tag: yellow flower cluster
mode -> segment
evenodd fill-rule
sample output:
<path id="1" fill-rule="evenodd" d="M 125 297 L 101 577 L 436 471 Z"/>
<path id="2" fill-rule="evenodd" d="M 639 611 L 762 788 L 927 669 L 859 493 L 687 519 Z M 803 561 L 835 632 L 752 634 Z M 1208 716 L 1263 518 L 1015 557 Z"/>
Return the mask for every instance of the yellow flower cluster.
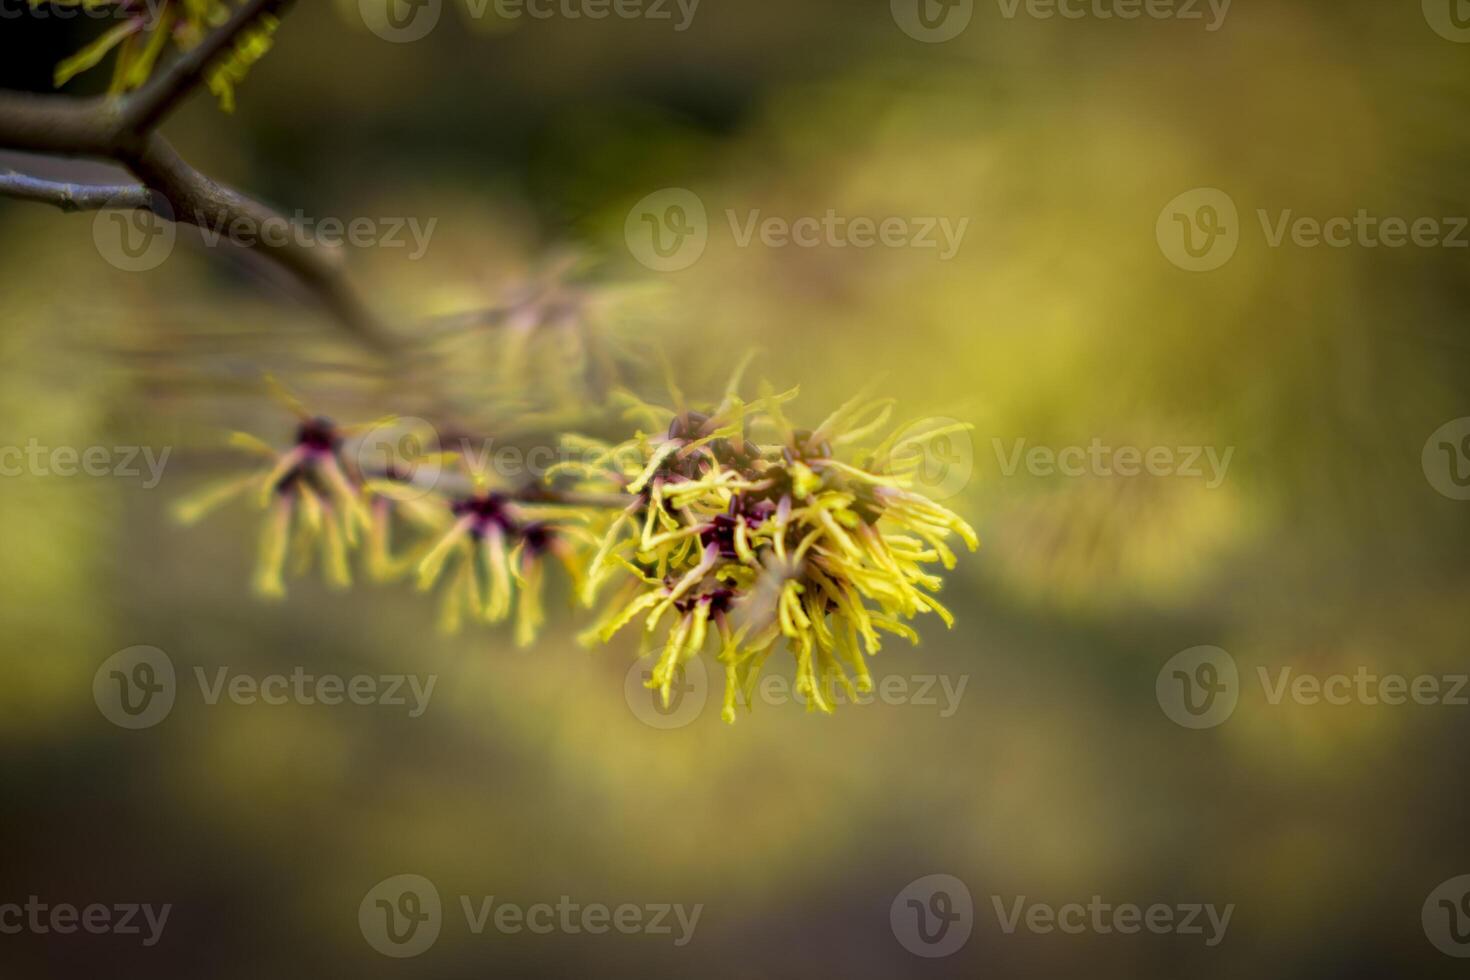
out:
<path id="1" fill-rule="evenodd" d="M 866 692 L 873 686 L 865 658 L 879 652 L 882 631 L 918 640 L 906 620 L 930 612 L 952 625 L 952 616 L 934 596 L 942 581 L 926 565 L 954 566 L 955 557 L 946 540 L 955 535 L 973 550 L 979 543 L 965 520 L 911 489 L 920 443 L 955 431 L 943 427 L 905 437 L 903 429 L 868 450 L 861 447 L 888 424 L 893 401 L 854 397 L 810 432 L 793 427 L 782 410 L 797 392 L 765 393 L 748 405 L 737 395 L 738 373 L 722 403 L 709 413 L 659 408 L 624 393 L 627 414 L 645 427 L 633 440 L 615 446 L 572 440 L 585 459 L 558 468 L 574 478 L 577 491 L 622 492 L 629 502 L 609 520 L 586 574 L 582 598 L 590 605 L 605 585 L 615 592 L 586 638 L 604 641 L 640 618 L 646 645 L 669 619 L 649 685 L 667 698 L 678 667 L 701 652 L 713 632 L 726 676 L 722 717 L 733 722 L 739 701 L 748 704 L 763 665 L 783 639 L 796 659 L 797 689 L 814 709 L 832 710 L 835 689 Z"/>
<path id="2" fill-rule="evenodd" d="M 311 413 L 277 385 L 274 392 L 300 419 L 294 447 L 280 453 L 252 436 L 236 433 L 231 443 L 267 460 L 263 470 L 210 487 L 177 505 L 177 516 L 190 522 L 232 498 L 250 493 L 266 512 L 254 585 L 262 596 L 281 597 L 287 566 L 304 573 L 317 552 L 328 584 L 345 588 L 352 580 L 350 556 L 360 550 L 368 577 L 381 582 L 412 576 L 420 590 L 441 589 L 441 627 L 457 631 L 466 620 L 496 623 L 514 619 L 516 642 L 529 645 L 544 621 L 543 586 L 548 558 L 563 565 L 578 596 L 588 607 L 612 593 L 584 640 L 607 642 L 624 627 L 641 620 L 644 647 L 661 647 L 649 683 L 667 699 L 677 671 L 714 637 L 727 678 L 722 716 L 732 722 L 741 700 L 748 704 L 764 663 L 783 641 L 796 660 L 797 689 L 813 708 L 831 711 L 839 687 L 850 695 L 873 687 L 866 659 L 880 651 L 882 632 L 919 640 L 908 620 L 930 612 L 952 626 L 952 615 L 934 596 L 943 583 L 931 566 L 954 567 L 951 536 L 976 549 L 976 533 L 963 519 L 911 488 L 924 442 L 953 433 L 955 428 L 901 429 L 865 449 L 889 425 L 893 400 L 855 397 L 810 431 L 789 423 L 784 408 L 798 393 L 766 391 L 748 404 L 738 395 L 739 371 L 721 403 L 708 412 L 689 410 L 673 388 L 676 410 L 654 406 L 625 391 L 614 396 L 638 425 L 636 437 L 616 446 L 577 436 L 564 440 L 574 459 L 550 468 L 546 486 L 505 487 L 452 453 L 425 454 L 406 470 L 391 465 L 370 473 L 342 446 L 355 432 Z M 416 544 L 395 556 L 392 540 L 400 527 L 416 532 Z M 416 466 L 425 462 L 432 479 L 417 479 Z"/>
<path id="3" fill-rule="evenodd" d="M 175 517 L 190 524 L 228 501 L 250 493 L 265 512 L 254 581 L 256 592 L 266 598 L 283 597 L 285 573 L 305 574 L 318 550 L 327 585 L 344 589 L 352 584 L 351 554 L 360 550 L 367 577 L 381 583 L 413 576 L 421 592 L 442 584 L 440 622 L 445 631 L 456 632 L 467 619 L 496 624 L 514 618 L 517 643 L 529 645 L 543 621 L 544 558 L 556 558 L 579 586 L 586 554 L 597 541 L 586 528 L 588 509 L 541 502 L 532 494 L 495 486 L 489 475 L 473 472 L 455 453 L 422 454 L 405 468 L 364 471 L 362 452 L 345 452 L 344 445 L 368 426 L 339 426 L 309 410 L 272 380 L 271 393 L 300 419 L 294 446 L 283 452 L 246 433 L 232 433 L 230 445 L 263 458 L 268 464 L 260 471 L 211 485 L 175 504 Z M 401 555 L 394 554 L 395 530 L 412 530 L 418 540 Z M 429 473 L 431 480 L 415 482 L 415 474 Z M 381 419 L 373 427 L 391 426 L 393 419 Z"/>

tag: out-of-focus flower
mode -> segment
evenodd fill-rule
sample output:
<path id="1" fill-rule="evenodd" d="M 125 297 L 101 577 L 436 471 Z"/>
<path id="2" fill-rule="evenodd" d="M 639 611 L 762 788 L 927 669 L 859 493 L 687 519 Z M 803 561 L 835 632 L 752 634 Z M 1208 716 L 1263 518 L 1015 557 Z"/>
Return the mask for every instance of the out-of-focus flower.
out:
<path id="1" fill-rule="evenodd" d="M 58 88 L 77 75 L 93 68 L 116 50 L 110 92 L 119 93 L 135 89 L 146 83 L 169 44 L 184 52 L 198 45 L 210 31 L 222 25 L 234 12 L 236 4 L 220 0 L 28 0 L 33 8 L 52 6 L 114 11 L 117 24 L 56 66 L 53 79 Z M 239 35 L 233 46 L 211 65 L 205 81 L 227 113 L 234 110 L 234 87 L 242 81 L 251 67 L 270 50 L 279 19 L 267 13 Z"/>
<path id="2" fill-rule="evenodd" d="M 493 421 L 496 436 L 503 439 L 522 433 L 557 433 L 594 423 L 605 406 L 609 391 L 641 364 L 644 356 L 627 345 L 628 321 L 645 310 L 648 286 L 609 280 L 595 258 L 563 249 L 495 288 L 486 306 L 437 316 L 425 325 L 423 337 L 431 354 L 450 367 L 470 360 L 486 366 L 469 377 L 449 369 L 440 379 L 435 398 L 466 426 L 481 429 Z"/>
<path id="3" fill-rule="evenodd" d="M 306 410 L 299 401 L 272 380 L 267 380 L 273 394 L 300 419 L 293 446 L 282 452 L 255 436 L 240 432 L 230 434 L 229 445 L 262 458 L 267 465 L 254 473 L 212 485 L 174 504 L 175 518 L 191 524 L 224 503 L 247 494 L 265 511 L 254 580 L 256 592 L 274 598 L 285 595 L 284 576 L 288 561 L 298 575 L 306 570 L 318 548 L 327 583 L 342 589 L 352 584 L 349 555 L 370 525 L 369 514 L 358 491 L 348 477 L 341 450 L 343 440 L 352 430 Z"/>
<path id="4" fill-rule="evenodd" d="M 589 516 L 585 508 L 520 500 L 504 489 L 494 489 L 488 475 L 473 472 L 470 486 L 465 492 L 444 496 L 444 518 L 425 552 L 413 566 L 419 590 L 431 590 L 441 579 L 448 579 L 442 591 L 440 625 L 448 632 L 458 631 L 467 615 L 488 623 L 500 623 L 514 616 L 516 644 L 529 645 L 544 621 L 543 592 L 545 562 L 549 557 L 561 562 L 577 588 L 583 575 L 584 556 L 592 539 L 584 525 Z"/>
<path id="5" fill-rule="evenodd" d="M 587 528 L 598 508 L 560 499 L 541 487 L 498 486 L 490 474 L 474 471 L 458 453 L 424 450 L 412 458 L 369 467 L 362 452 L 343 452 L 350 437 L 369 426 L 340 427 L 310 411 L 272 379 L 266 379 L 274 397 L 300 418 L 294 446 L 281 452 L 254 436 L 233 432 L 229 444 L 261 457 L 268 464 L 259 471 L 213 484 L 174 504 L 176 518 L 191 524 L 224 503 L 247 495 L 265 511 L 254 585 L 263 597 L 281 597 L 288 563 L 297 574 L 305 571 L 318 547 L 327 582 L 338 588 L 352 584 L 351 553 L 360 549 L 369 579 L 383 583 L 413 574 L 422 592 L 443 583 L 440 625 L 449 631 L 458 630 L 466 619 L 496 624 L 514 618 L 517 644 L 530 644 L 545 619 L 542 598 L 546 561 L 559 561 L 580 591 L 587 557 L 598 541 Z M 406 531 L 409 543 L 396 551 L 395 540 Z M 394 419 L 380 419 L 373 428 L 393 425 Z M 422 486 L 421 474 L 433 477 Z"/>

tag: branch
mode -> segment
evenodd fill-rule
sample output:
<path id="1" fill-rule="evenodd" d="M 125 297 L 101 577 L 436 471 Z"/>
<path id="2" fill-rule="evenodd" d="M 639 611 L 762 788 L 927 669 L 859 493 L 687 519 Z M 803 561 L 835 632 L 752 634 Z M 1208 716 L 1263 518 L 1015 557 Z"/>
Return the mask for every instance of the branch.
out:
<path id="1" fill-rule="evenodd" d="M 123 130 L 117 100 L 78 99 L 62 96 L 0 91 L 0 144 L 9 149 L 65 156 L 92 156 L 111 159 L 122 140 Z"/>
<path id="2" fill-rule="evenodd" d="M 52 181 L 33 177 L 6 170 L 0 173 L 0 196 L 21 200 L 53 205 L 66 213 L 114 208 L 154 209 L 153 193 L 144 185 L 89 185 Z"/>
<path id="3" fill-rule="evenodd" d="M 135 93 L 122 98 L 92 99 L 0 92 L 0 147 L 53 155 L 94 157 L 121 163 L 142 181 L 142 187 L 125 189 L 127 194 L 144 195 L 154 191 L 173 209 L 157 208 L 164 218 L 221 231 L 237 244 L 258 251 L 290 272 L 318 297 L 325 309 L 375 352 L 386 353 L 394 348 L 391 337 L 358 296 L 348 280 L 340 251 L 318 244 L 302 244 L 294 234 L 275 241 L 261 230 L 290 220 L 266 206 L 212 180 L 188 165 L 155 128 L 198 84 L 214 61 L 236 42 L 241 33 L 261 18 L 283 12 L 293 0 L 247 0 L 221 27 L 168 66 Z M 53 183 L 16 175 L 0 182 L 0 195 L 55 204 L 64 208 L 91 192 L 81 187 L 64 194 Z"/>
<path id="4" fill-rule="evenodd" d="M 189 94 L 195 89 L 217 57 L 233 46 L 243 32 L 263 17 L 281 14 L 293 0 L 248 0 L 222 26 L 157 74 L 133 94 L 125 98 L 122 117 L 125 128 L 133 133 L 140 134 L 151 131 Z"/>

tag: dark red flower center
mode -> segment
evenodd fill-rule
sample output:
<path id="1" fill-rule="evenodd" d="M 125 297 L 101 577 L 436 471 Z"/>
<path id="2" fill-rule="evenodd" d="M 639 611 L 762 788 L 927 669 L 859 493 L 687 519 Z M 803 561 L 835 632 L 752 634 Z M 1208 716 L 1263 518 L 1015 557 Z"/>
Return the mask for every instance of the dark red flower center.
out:
<path id="1" fill-rule="evenodd" d="M 340 443 L 340 437 L 333 422 L 325 417 L 316 417 L 302 423 L 298 429 L 296 439 L 298 445 L 303 446 L 315 453 L 332 453 Z"/>

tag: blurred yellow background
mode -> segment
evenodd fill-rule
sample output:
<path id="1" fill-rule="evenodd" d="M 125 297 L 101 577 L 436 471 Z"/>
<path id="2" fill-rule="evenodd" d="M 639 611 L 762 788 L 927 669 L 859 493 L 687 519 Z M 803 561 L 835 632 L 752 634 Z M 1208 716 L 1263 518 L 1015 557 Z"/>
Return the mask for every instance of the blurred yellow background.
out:
<path id="1" fill-rule="evenodd" d="M 438 219 L 428 250 L 355 249 L 349 265 L 369 300 L 399 324 L 500 302 L 564 251 L 579 256 L 617 342 L 667 351 L 691 397 L 714 398 L 742 351 L 761 348 L 756 374 L 803 390 L 796 410 L 810 425 L 875 376 L 908 418 L 957 418 L 976 427 L 944 457 L 947 501 L 978 527 L 983 547 L 946 577 L 954 630 L 923 622 L 921 647 L 888 644 L 873 671 L 934 694 L 810 715 L 797 703 L 765 704 L 726 727 L 711 701 L 688 725 L 661 731 L 624 695 L 632 645 L 584 651 L 554 589 L 550 630 L 522 651 L 501 630 L 438 635 L 432 605 L 403 587 L 334 594 L 307 578 L 279 605 L 249 595 L 255 516 L 239 508 L 186 531 L 168 521 L 169 502 L 230 465 L 217 433 L 231 427 L 285 440 L 291 425 L 261 393 L 260 372 L 273 370 L 334 418 L 421 411 L 442 389 L 468 401 L 497 382 L 494 334 L 447 374 L 381 386 L 363 382 L 351 348 L 273 272 L 188 230 L 160 269 L 122 273 L 98 254 L 92 217 L 0 203 L 0 445 L 170 447 L 161 481 L 28 474 L 0 479 L 4 895 L 175 903 L 162 943 L 0 936 L 0 974 L 9 975 L 696 976 L 1447 976 L 1459 965 L 1426 939 L 1420 907 L 1439 882 L 1470 870 L 1461 755 L 1470 707 L 1272 702 L 1257 673 L 1452 675 L 1465 673 L 1470 504 L 1438 493 L 1421 455 L 1432 432 L 1469 413 L 1464 252 L 1454 247 L 1271 244 L 1272 224 L 1302 217 L 1454 218 L 1467 213 L 1469 48 L 1438 35 L 1417 4 L 1236 3 L 1215 31 L 1204 21 L 1040 18 L 982 2 L 962 34 L 936 45 L 907 36 L 884 3 L 701 3 L 691 21 L 476 19 L 448 0 L 440 25 L 421 42 L 391 45 L 366 30 L 352 1 L 295 10 L 229 118 L 200 96 L 165 128 L 195 165 L 292 213 Z M 656 936 L 470 933 L 456 897 L 704 905 L 692 943 Z M 205 704 L 191 678 L 226 665 L 238 673 L 435 674 L 433 701 L 420 718 L 383 706 Z M 1198 936 L 1004 933 L 991 901 L 1020 897 L 1046 902 L 1235 903 L 1228 936 L 1211 949 Z M 740 244 L 749 217 L 818 218 L 828 214 L 967 222 L 958 250 Z M 412 961 L 380 957 L 360 933 L 357 906 L 378 881 L 404 872 L 426 876 L 446 902 L 436 946 Z M 157 727 L 131 733 L 106 722 L 91 694 L 99 664 L 134 644 L 165 650 L 181 674 L 177 706 Z M 1042 474 L 1007 463 L 1017 448 L 1087 446 L 1231 449 L 1223 477 Z M 889 906 L 907 884 L 931 872 L 957 876 L 974 896 L 974 933 L 953 957 L 916 959 L 894 935 Z M 1228 721 L 1197 731 L 1170 721 L 1155 680 L 1174 654 L 1204 644 L 1225 649 L 1239 667 L 1239 701 Z M 706 250 L 686 269 L 658 273 L 639 264 L 624 237 L 630 208 L 666 187 L 690 190 L 706 209 Z M 1200 187 L 1223 190 L 1237 210 L 1235 255 L 1211 272 L 1180 269 L 1157 228 L 1169 202 Z M 5 27 L 6 84 L 37 87 L 85 28 L 14 23 Z"/>

